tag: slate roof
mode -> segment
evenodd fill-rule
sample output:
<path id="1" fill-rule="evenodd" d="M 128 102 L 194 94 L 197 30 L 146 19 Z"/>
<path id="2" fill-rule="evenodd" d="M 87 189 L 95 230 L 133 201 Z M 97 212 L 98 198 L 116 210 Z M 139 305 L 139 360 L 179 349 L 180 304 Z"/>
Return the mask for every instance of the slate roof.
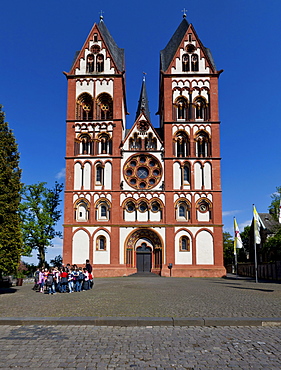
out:
<path id="1" fill-rule="evenodd" d="M 168 43 L 164 49 L 160 51 L 160 68 L 161 70 L 166 71 L 168 68 L 180 44 L 189 26 L 189 24 L 186 19 L 187 18 L 183 18 L 182 22 L 180 24 Z"/>
<path id="2" fill-rule="evenodd" d="M 98 23 L 98 28 L 103 37 L 106 44 L 115 62 L 117 67 L 120 72 L 124 71 L 124 49 L 119 48 L 115 42 L 109 31 L 106 26 L 103 20 L 100 20 L 99 25 Z"/>
<path id="3" fill-rule="evenodd" d="M 147 94 L 146 87 L 145 79 L 143 79 L 140 95 L 135 120 L 136 121 L 139 116 L 142 112 L 146 114 L 146 115 L 150 122 L 150 114 L 148 100 Z"/>
<path id="4" fill-rule="evenodd" d="M 280 227 L 280 226 L 279 222 L 275 220 L 271 214 L 267 213 L 259 213 L 259 215 L 267 230 L 267 233 L 274 233 L 276 232 L 276 228 Z"/>
<path id="5" fill-rule="evenodd" d="M 189 26 L 189 24 L 186 19 L 187 18 L 183 18 L 182 22 L 180 24 L 168 43 L 164 49 L 160 51 L 160 69 L 165 72 L 168 68 L 186 32 Z M 203 49 L 205 52 L 215 71 L 216 67 L 210 49 L 206 48 L 201 44 Z"/>

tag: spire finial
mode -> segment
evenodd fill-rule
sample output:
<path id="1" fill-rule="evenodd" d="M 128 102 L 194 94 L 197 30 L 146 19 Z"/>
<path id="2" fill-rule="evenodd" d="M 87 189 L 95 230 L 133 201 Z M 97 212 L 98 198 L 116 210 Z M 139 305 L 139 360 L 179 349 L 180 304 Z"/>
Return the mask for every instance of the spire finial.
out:
<path id="1" fill-rule="evenodd" d="M 182 10 L 183 14 L 183 18 L 186 18 L 187 13 L 186 15 L 187 10 L 185 8 Z"/>
<path id="2" fill-rule="evenodd" d="M 143 72 L 143 82 L 145 82 L 147 73 L 145 72 Z"/>
<path id="3" fill-rule="evenodd" d="M 100 21 L 103 21 L 103 17 L 104 19 L 103 15 L 104 13 L 101 9 L 100 14 Z"/>

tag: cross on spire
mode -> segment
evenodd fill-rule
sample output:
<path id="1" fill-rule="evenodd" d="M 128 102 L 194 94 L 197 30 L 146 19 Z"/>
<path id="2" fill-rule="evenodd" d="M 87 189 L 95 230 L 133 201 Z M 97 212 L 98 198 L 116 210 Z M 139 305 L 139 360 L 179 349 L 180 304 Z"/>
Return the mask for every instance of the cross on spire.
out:
<path id="1" fill-rule="evenodd" d="M 99 13 L 100 13 L 100 20 L 103 20 L 103 17 L 104 11 L 101 10 Z"/>
<path id="2" fill-rule="evenodd" d="M 186 14 L 187 10 L 185 8 L 182 10 L 183 14 L 183 18 L 186 18 Z"/>

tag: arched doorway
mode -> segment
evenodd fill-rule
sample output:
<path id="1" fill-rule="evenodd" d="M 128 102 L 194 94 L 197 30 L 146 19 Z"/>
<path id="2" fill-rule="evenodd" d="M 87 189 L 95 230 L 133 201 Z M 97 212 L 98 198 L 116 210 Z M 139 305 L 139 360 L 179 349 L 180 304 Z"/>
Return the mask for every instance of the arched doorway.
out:
<path id="1" fill-rule="evenodd" d="M 157 274 L 161 274 L 162 264 L 162 246 L 163 244 L 158 233 L 151 229 L 146 229 L 138 229 L 132 232 L 128 237 L 125 243 L 125 261 L 127 267 L 136 268 L 138 272 L 152 272 Z"/>
<path id="2" fill-rule="evenodd" d="M 136 262 L 137 272 L 151 272 L 152 262 L 152 251 L 150 247 L 144 242 L 140 244 L 142 245 L 136 248 Z"/>

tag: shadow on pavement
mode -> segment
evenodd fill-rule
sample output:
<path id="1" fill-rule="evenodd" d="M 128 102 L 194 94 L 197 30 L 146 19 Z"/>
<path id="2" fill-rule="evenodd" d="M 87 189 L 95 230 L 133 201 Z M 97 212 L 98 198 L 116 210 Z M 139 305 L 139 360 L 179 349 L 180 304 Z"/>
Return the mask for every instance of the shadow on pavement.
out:
<path id="1" fill-rule="evenodd" d="M 6 294 L 13 293 L 17 292 L 17 289 L 13 288 L 0 288 L 0 295 L 2 294 Z"/>

